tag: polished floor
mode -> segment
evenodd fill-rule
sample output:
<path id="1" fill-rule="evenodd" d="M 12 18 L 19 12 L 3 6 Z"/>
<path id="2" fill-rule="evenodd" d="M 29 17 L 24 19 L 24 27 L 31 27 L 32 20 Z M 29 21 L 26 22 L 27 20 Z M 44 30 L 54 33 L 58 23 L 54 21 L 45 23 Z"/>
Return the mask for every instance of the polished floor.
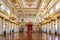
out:
<path id="1" fill-rule="evenodd" d="M 6 34 L 6 36 L 0 36 L 0 40 L 60 40 L 60 36 L 53 35 L 42 33 L 43 34 L 39 33 L 15 33 L 13 34 Z"/>

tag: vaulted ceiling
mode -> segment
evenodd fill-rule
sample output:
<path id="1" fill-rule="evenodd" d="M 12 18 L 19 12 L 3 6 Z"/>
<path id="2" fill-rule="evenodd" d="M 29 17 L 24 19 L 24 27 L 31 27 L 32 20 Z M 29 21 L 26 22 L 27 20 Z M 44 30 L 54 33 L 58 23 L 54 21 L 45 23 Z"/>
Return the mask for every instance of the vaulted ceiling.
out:
<path id="1" fill-rule="evenodd" d="M 53 4 L 52 3 L 57 2 L 57 0 L 3 0 L 3 2 L 11 9 L 11 12 L 14 12 L 18 17 L 35 17 L 40 14 L 39 13 L 43 14 L 44 13 L 47 11 L 47 9 L 49 10 L 50 5 L 52 7 Z M 52 5 L 51 5 L 52 4 Z"/>

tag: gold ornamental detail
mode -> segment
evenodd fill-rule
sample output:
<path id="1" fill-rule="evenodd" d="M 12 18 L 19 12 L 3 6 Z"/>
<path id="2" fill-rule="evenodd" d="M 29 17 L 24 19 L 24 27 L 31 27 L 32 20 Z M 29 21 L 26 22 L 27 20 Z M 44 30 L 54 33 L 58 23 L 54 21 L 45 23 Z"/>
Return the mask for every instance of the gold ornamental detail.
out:
<path id="1" fill-rule="evenodd" d="M 27 2 L 32 3 L 36 1 L 37 0 L 24 0 Z"/>

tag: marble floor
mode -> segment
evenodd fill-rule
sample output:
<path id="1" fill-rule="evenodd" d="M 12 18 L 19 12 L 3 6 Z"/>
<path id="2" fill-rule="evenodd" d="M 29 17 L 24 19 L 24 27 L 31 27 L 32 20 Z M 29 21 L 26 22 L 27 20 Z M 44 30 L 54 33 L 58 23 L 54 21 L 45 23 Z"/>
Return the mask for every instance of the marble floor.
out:
<path id="1" fill-rule="evenodd" d="M 0 36 L 0 40 L 60 40 L 60 36 L 53 35 L 42 33 L 15 33 L 13 34 L 6 34 L 6 36 Z"/>

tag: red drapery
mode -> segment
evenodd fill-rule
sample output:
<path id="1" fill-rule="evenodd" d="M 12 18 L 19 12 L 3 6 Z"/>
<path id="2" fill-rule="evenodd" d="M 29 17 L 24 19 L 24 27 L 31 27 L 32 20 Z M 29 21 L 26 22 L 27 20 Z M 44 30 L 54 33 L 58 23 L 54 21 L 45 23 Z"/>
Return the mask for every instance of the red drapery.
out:
<path id="1" fill-rule="evenodd" d="M 32 30 L 32 24 L 28 24 L 28 31 L 31 30 Z"/>

